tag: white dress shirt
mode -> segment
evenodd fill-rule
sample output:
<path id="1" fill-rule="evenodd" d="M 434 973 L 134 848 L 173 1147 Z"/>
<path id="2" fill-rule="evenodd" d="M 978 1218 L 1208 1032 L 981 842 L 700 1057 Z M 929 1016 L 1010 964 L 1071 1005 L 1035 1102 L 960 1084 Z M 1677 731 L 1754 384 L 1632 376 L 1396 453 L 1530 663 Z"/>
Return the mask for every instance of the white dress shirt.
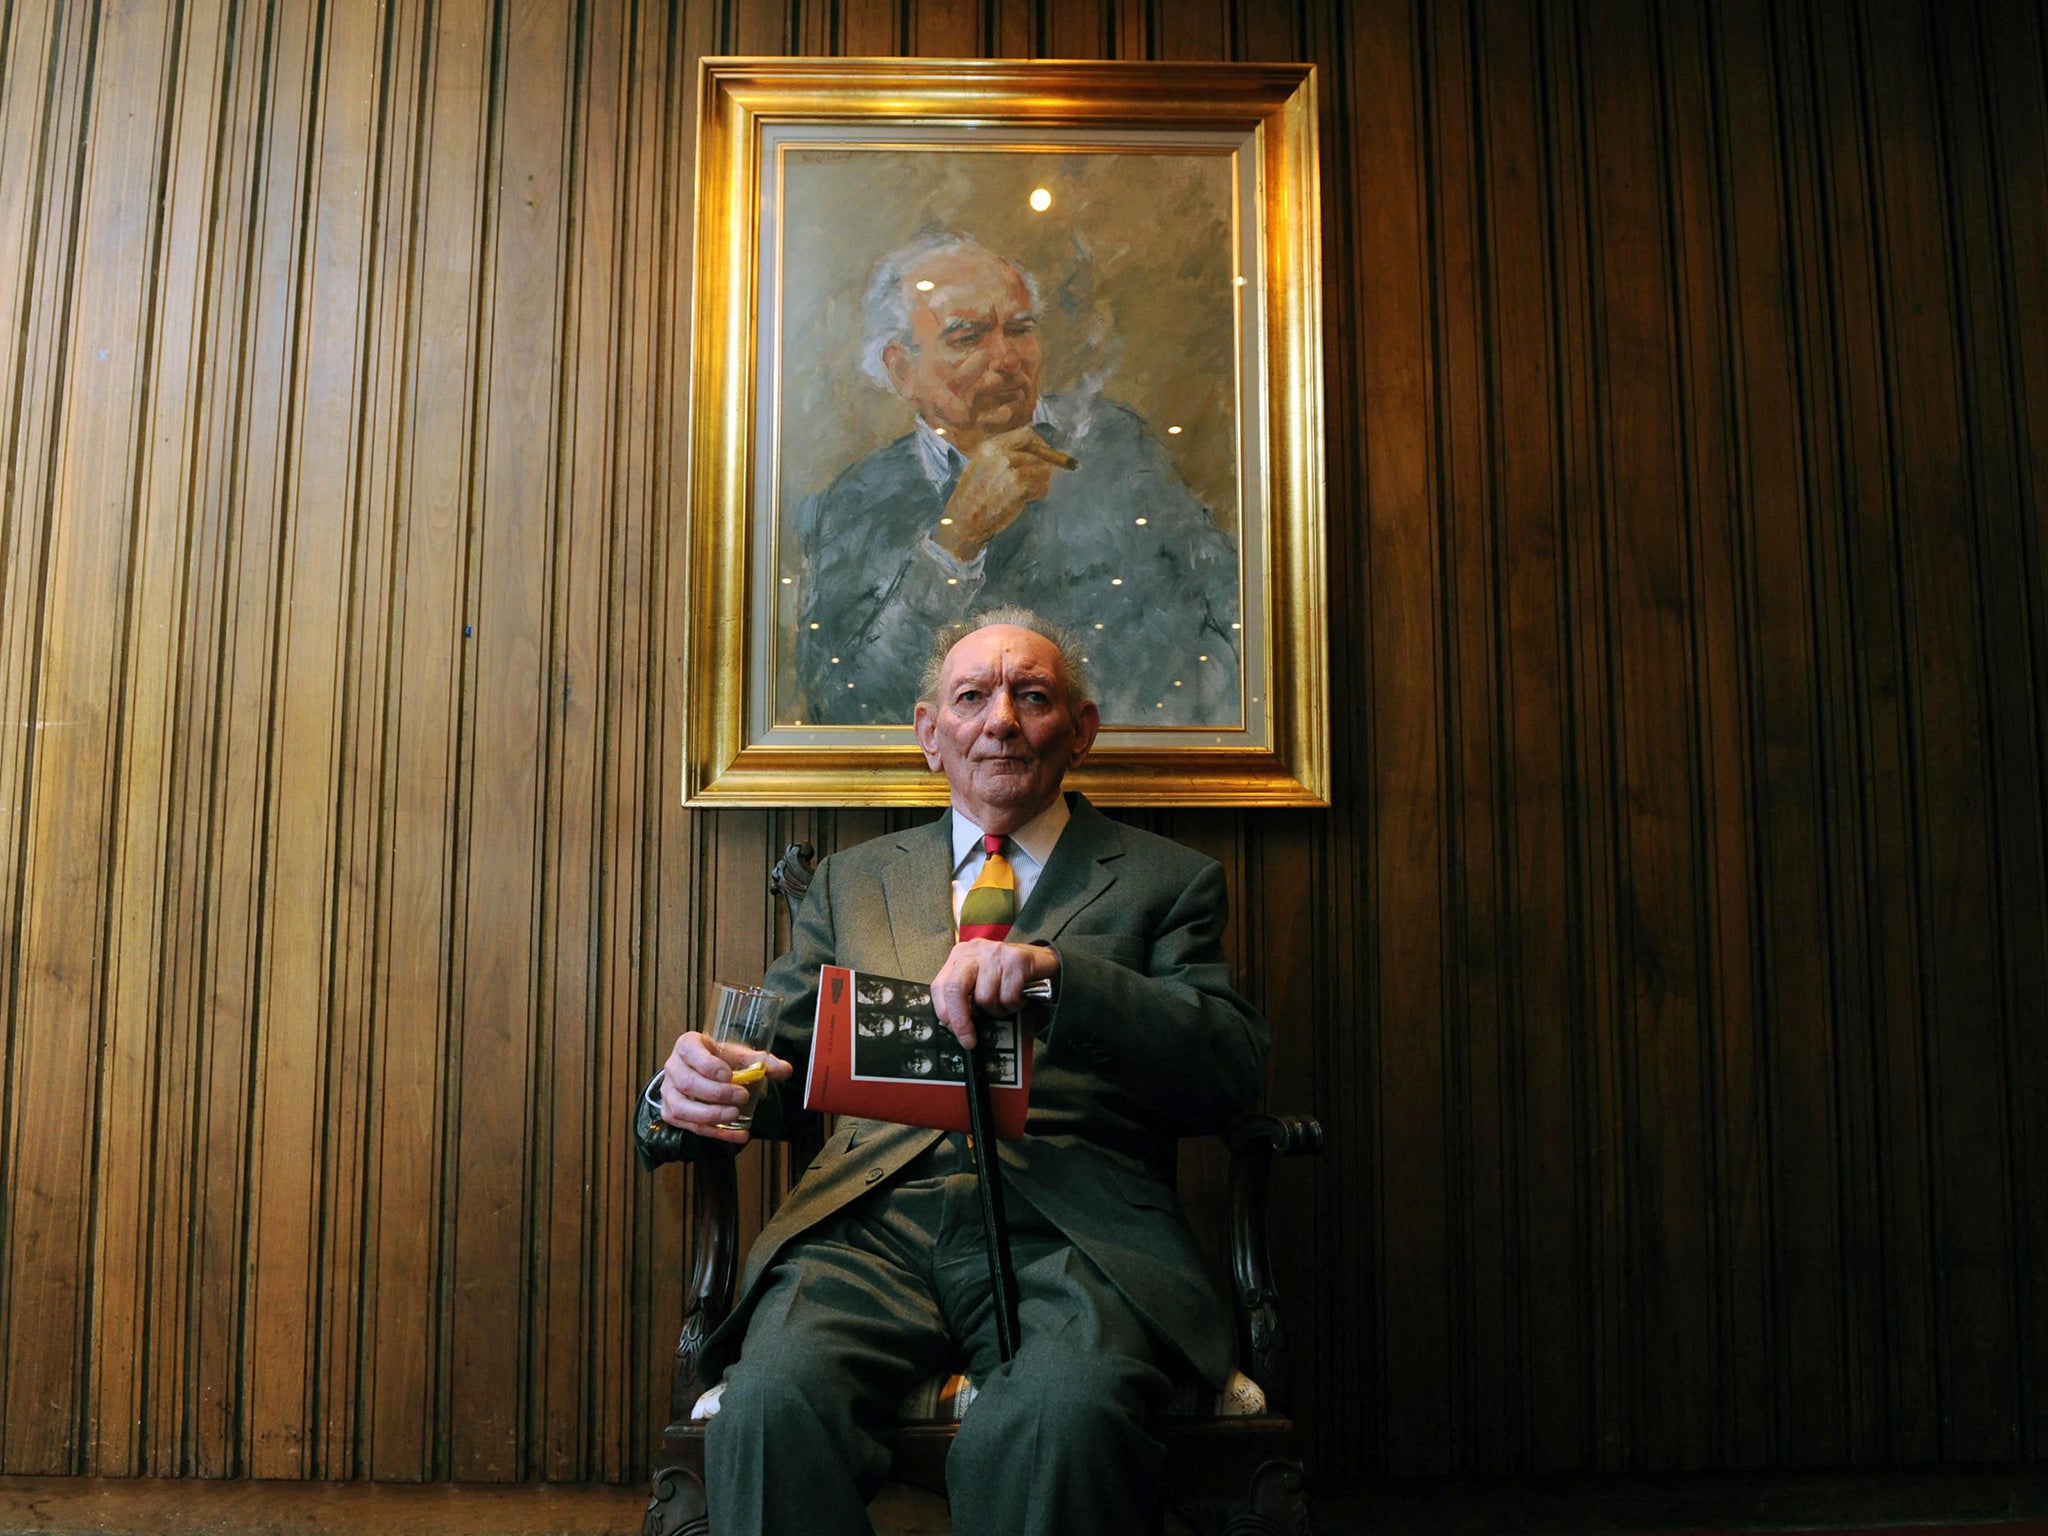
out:
<path id="1" fill-rule="evenodd" d="M 1064 793 L 1056 795 L 1042 812 L 1009 836 L 1008 859 L 1014 872 L 1017 907 L 1021 913 L 1043 869 L 1071 816 Z M 956 807 L 952 810 L 952 850 L 956 857 L 952 882 L 953 910 L 956 923 L 965 898 L 985 864 L 984 831 Z"/>

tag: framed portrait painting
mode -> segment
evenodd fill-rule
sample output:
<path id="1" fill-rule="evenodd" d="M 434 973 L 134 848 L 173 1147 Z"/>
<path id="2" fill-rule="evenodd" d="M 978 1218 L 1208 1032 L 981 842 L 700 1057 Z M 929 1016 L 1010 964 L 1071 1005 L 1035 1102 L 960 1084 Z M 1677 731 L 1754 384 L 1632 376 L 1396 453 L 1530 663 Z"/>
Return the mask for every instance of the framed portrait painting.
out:
<path id="1" fill-rule="evenodd" d="M 1076 641 L 1103 729 L 1075 781 L 1103 804 L 1321 804 L 1325 792 L 1325 595 L 1314 75 L 1309 67 L 888 60 L 706 59 L 701 80 L 687 536 L 684 796 L 691 804 L 874 805 L 943 802 L 911 728 L 935 634 L 973 616 L 1025 608 Z"/>

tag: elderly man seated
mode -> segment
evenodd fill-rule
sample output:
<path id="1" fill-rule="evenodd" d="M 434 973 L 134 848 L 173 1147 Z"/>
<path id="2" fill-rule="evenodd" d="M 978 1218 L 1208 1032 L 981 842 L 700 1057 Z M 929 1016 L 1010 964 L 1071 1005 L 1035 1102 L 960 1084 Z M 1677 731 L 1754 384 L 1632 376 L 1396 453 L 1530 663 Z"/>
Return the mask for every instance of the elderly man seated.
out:
<path id="1" fill-rule="evenodd" d="M 947 776 L 952 810 L 931 824 L 836 853 L 822 864 L 795 923 L 793 947 L 764 982 L 786 997 L 760 1128 L 780 1114 L 779 1094 L 798 1095 L 822 963 L 924 978 L 943 1023 L 971 1048 L 978 1014 L 1015 1014 L 1030 983 L 1051 980 L 1053 1003 L 1031 1013 L 1035 1060 L 1027 1134 L 1000 1147 L 1017 1275 L 1021 1340 L 1014 1360 L 999 1364 L 988 1268 L 970 1158 L 958 1135 L 896 1124 L 844 1120 L 751 1250 L 732 1315 L 704 1346 L 706 1379 L 723 1374 L 722 1405 L 707 1434 L 707 1492 L 717 1533 L 868 1533 L 865 1506 L 885 1477 L 897 1404 L 919 1381 L 960 1360 L 980 1387 L 951 1449 L 947 1480 L 956 1532 L 1063 1536 L 1148 1530 L 1159 1506 L 1162 1451 L 1147 1425 L 1177 1384 L 1192 1375 L 1219 1386 L 1230 1372 L 1230 1322 L 1206 1277 L 1171 1183 L 1173 1136 L 1213 1128 L 1252 1100 L 1263 1082 L 1267 1026 L 1233 989 L 1222 949 L 1226 887 L 1217 863 L 1167 839 L 1113 822 L 1061 783 L 1092 747 L 1099 723 L 1074 646 L 1024 610 L 1000 610 L 939 637 L 914 718 L 927 763 Z M 746 1139 L 715 1124 L 746 1096 L 719 1050 L 694 1031 L 680 1036 L 663 1068 L 662 1118 L 701 1137 Z"/>

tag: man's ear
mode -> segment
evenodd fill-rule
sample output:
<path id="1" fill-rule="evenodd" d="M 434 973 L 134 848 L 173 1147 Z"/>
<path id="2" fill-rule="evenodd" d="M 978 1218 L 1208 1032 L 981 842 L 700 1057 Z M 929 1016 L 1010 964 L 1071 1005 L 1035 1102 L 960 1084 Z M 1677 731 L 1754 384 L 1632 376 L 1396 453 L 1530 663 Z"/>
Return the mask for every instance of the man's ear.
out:
<path id="1" fill-rule="evenodd" d="M 1072 752 L 1069 766 L 1076 766 L 1085 758 L 1091 748 L 1100 728 L 1099 710 L 1094 701 L 1089 700 L 1076 713 Z"/>
<path id="2" fill-rule="evenodd" d="M 910 350 L 900 340 L 887 343 L 882 354 L 882 361 L 894 388 L 903 399 L 914 402 L 913 384 L 912 380 L 913 368 Z"/>
<path id="3" fill-rule="evenodd" d="M 915 705 L 913 725 L 917 740 L 931 771 L 937 771 L 942 767 L 938 749 L 936 712 L 928 701 L 920 699 Z"/>

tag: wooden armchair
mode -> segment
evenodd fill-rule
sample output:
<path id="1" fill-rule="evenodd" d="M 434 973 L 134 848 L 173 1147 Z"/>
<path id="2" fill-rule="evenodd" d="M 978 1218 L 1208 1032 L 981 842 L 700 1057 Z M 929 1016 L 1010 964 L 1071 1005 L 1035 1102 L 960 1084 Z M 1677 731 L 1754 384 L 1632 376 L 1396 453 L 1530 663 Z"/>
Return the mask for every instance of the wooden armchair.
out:
<path id="1" fill-rule="evenodd" d="M 1234 1119 L 1222 1135 L 1229 1149 L 1228 1228 L 1240 1378 L 1225 1399 L 1155 1423 L 1154 1431 L 1168 1450 L 1164 1481 L 1171 1514 L 1195 1531 L 1234 1536 L 1310 1536 L 1300 1447 L 1291 1415 L 1287 1349 L 1270 1262 L 1265 1204 L 1273 1159 L 1318 1152 L 1323 1130 L 1311 1116 L 1250 1112 Z M 665 1428 L 642 1536 L 712 1536 L 703 1489 L 705 1420 L 691 1416 L 707 1386 L 697 1374 L 700 1348 L 731 1307 L 739 1263 L 737 1183 L 732 1146 L 703 1141 L 689 1164 L 697 1179 L 694 1260 L 683 1326 L 674 1356 L 669 1425 Z M 957 1423 L 959 1378 L 929 1384 L 906 1409 L 894 1451 L 891 1479 L 943 1494 L 945 1462 Z M 675 1160 L 682 1132 L 661 1123 L 637 1100 L 631 1124 L 643 1165 Z M 795 912 L 810 884 L 812 849 L 795 843 L 775 866 L 770 882 Z M 823 1143 L 823 1129 L 814 1119 L 802 1121 L 789 1138 L 788 1178 L 793 1185 Z"/>

